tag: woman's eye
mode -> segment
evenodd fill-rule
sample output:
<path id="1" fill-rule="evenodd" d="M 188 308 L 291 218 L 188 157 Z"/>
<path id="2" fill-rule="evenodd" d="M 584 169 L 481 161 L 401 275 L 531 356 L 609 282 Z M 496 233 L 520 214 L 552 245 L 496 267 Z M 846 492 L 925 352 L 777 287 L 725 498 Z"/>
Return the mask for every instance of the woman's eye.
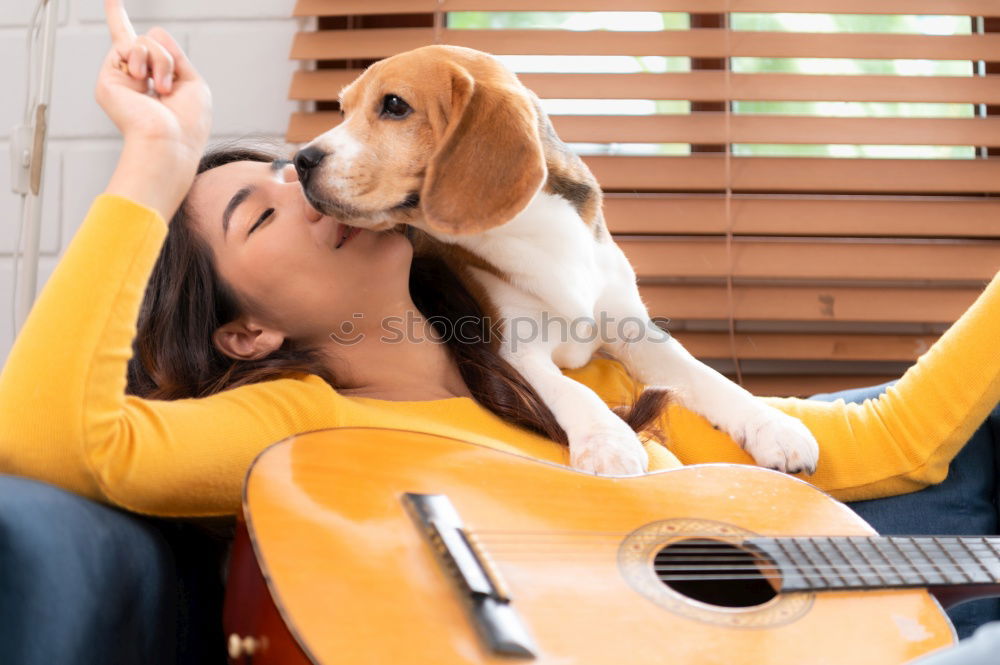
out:
<path id="1" fill-rule="evenodd" d="M 388 94 L 383 98 L 381 114 L 394 119 L 400 119 L 406 117 L 412 110 L 408 103 L 399 96 L 392 94 Z"/>
<path id="2" fill-rule="evenodd" d="M 273 208 L 268 208 L 261 216 L 249 229 L 247 234 L 248 236 L 252 233 L 268 218 L 275 212 Z"/>

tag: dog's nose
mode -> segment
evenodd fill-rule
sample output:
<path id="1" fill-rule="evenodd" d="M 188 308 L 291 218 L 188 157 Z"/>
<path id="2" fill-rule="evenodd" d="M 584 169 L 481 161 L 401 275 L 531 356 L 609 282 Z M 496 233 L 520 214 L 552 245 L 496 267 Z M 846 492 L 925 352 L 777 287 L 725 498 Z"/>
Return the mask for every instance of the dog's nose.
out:
<path id="1" fill-rule="evenodd" d="M 309 171 L 319 165 L 326 155 L 322 150 L 314 146 L 309 146 L 297 152 L 294 157 L 293 160 L 300 182 L 304 185 L 308 181 Z"/>

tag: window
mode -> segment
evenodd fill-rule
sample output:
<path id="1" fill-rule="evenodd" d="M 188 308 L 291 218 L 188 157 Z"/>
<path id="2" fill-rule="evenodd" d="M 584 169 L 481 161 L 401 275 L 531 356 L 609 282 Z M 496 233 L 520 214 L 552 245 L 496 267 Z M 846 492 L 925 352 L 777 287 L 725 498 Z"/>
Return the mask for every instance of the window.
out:
<path id="1" fill-rule="evenodd" d="M 291 56 L 307 63 L 293 81 L 291 94 L 308 108 L 292 118 L 287 139 L 301 142 L 334 125 L 336 92 L 372 60 L 428 43 L 453 43 L 495 53 L 540 97 L 560 136 L 584 158 L 606 191 L 605 218 L 639 273 L 642 291 L 653 315 L 671 318 L 670 330 L 694 353 L 727 373 L 740 369 L 746 387 L 760 394 L 802 394 L 893 379 L 963 311 L 1000 264 L 1000 164 L 995 155 L 1000 143 L 1000 89 L 996 75 L 1000 52 L 1000 11 L 986 0 L 533 0 L 298 0 L 296 14 L 317 17 L 316 29 L 299 34 Z"/>

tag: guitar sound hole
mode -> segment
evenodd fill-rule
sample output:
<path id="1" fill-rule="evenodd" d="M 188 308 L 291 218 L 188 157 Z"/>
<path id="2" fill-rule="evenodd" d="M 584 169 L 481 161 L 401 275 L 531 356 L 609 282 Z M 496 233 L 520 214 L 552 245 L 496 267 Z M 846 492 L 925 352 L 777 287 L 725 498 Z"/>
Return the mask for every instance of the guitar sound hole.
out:
<path id="1" fill-rule="evenodd" d="M 708 604 L 726 607 L 749 607 L 763 604 L 776 597 L 777 578 L 774 564 L 758 552 L 752 552 L 724 542 L 708 539 L 689 539 L 674 542 L 660 550 L 653 561 L 660 581 L 676 592 L 695 600 Z M 774 581 L 774 586 L 769 580 L 768 576 Z"/>

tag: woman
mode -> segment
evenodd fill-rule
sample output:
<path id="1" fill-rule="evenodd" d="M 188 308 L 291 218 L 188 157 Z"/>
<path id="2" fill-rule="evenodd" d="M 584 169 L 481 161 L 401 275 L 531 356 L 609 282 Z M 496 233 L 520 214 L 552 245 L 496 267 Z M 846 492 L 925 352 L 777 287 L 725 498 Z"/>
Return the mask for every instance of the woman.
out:
<path id="1" fill-rule="evenodd" d="M 57 485 L 76 494 L 137 512 L 166 517 L 209 517 L 236 513 L 244 470 L 263 447 L 296 432 L 346 425 L 376 425 L 441 433 L 564 464 L 568 454 L 551 416 L 522 380 L 482 346 L 460 344 L 428 320 L 433 313 L 455 321 L 476 307 L 449 274 L 431 260 L 416 259 L 404 234 L 363 232 L 341 244 L 336 221 L 309 208 L 290 166 L 248 149 L 201 156 L 210 130 L 209 90 L 171 36 L 157 28 L 136 39 L 118 2 L 108 1 L 113 45 L 98 76 L 97 99 L 125 137 L 121 158 L 104 195 L 98 198 L 31 313 L 0 377 L 0 470 Z M 820 469 L 811 481 L 845 499 L 870 498 L 916 490 L 943 477 L 949 462 L 1000 398 L 1000 360 L 992 351 L 999 329 L 1000 281 L 994 280 L 983 296 L 899 384 L 880 399 L 862 406 L 776 399 L 774 405 L 803 419 L 821 442 Z M 648 442 L 652 470 L 671 467 L 677 460 L 749 462 L 749 457 L 695 414 L 674 407 L 660 421 L 671 447 Z M 570 375 L 594 388 L 609 404 L 627 404 L 638 390 L 615 362 L 599 358 Z M 145 95 L 147 73 L 152 76 L 158 97 Z M 396 322 L 403 334 L 385 333 L 386 321 Z"/>

